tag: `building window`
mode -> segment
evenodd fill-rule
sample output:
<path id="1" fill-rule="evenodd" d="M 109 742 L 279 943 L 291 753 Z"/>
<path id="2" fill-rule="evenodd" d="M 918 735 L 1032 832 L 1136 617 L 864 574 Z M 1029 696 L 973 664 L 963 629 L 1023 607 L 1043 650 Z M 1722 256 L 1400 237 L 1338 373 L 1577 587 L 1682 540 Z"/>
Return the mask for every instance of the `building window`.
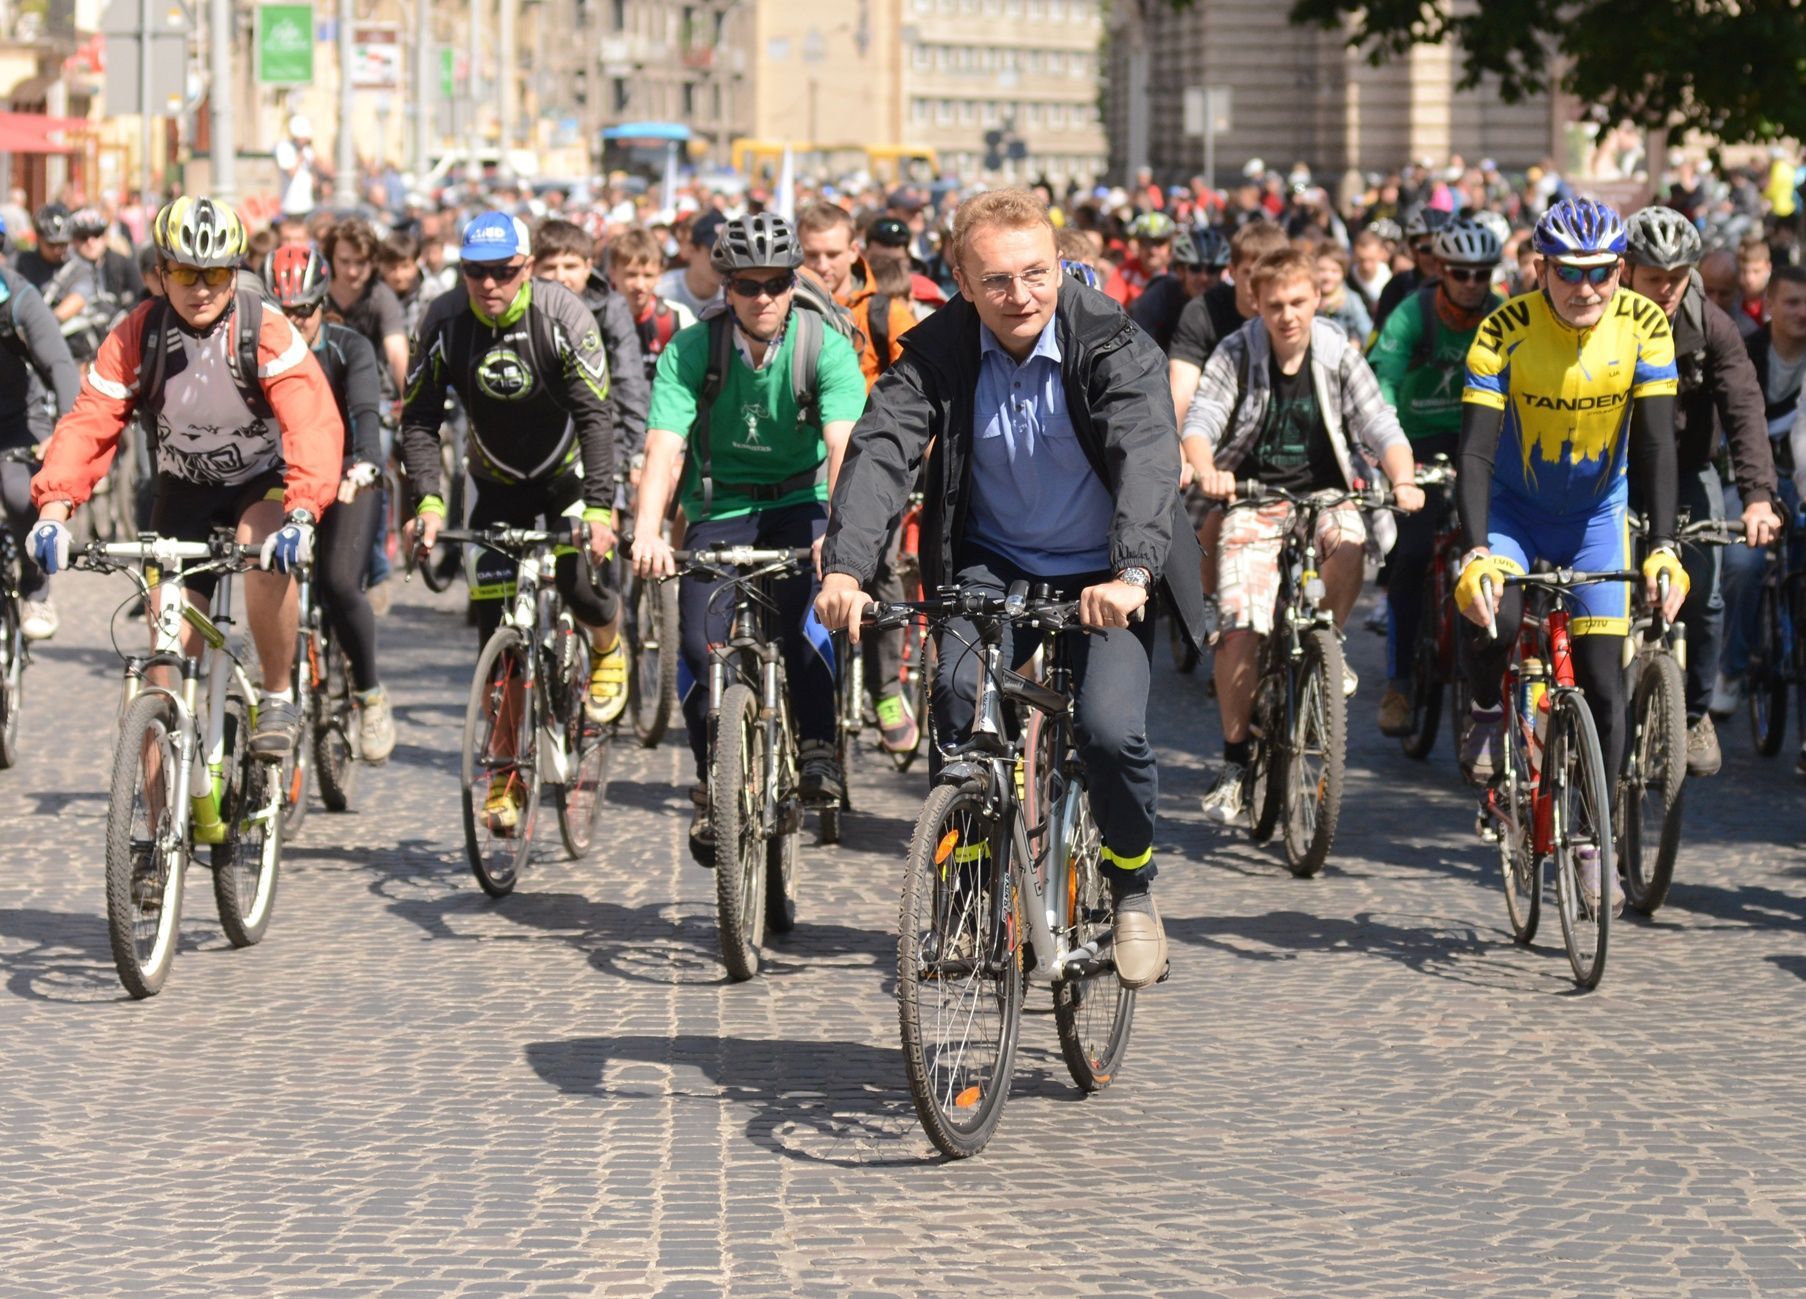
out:
<path id="1" fill-rule="evenodd" d="M 913 47 L 913 67 L 919 71 L 926 71 L 931 68 L 933 61 L 933 51 L 931 47 L 923 44 L 918 44 Z"/>
<path id="2" fill-rule="evenodd" d="M 1002 11 L 1002 0 L 983 0 L 983 9 L 986 16 L 993 17 L 999 16 Z"/>
<path id="3" fill-rule="evenodd" d="M 1027 17 L 1031 20 L 1039 21 L 1045 18 L 1045 6 L 1043 0 L 1027 0 Z"/>
<path id="4" fill-rule="evenodd" d="M 926 125 L 930 117 L 927 100 L 918 97 L 911 100 L 911 121 L 916 125 Z"/>
<path id="5" fill-rule="evenodd" d="M 949 51 L 947 46 L 936 45 L 934 49 L 934 66 L 937 71 L 946 71 L 949 61 Z"/>
<path id="6" fill-rule="evenodd" d="M 942 126 L 952 125 L 954 116 L 952 103 L 949 99 L 939 99 L 936 105 L 936 124 Z"/>
<path id="7" fill-rule="evenodd" d="M 1066 9 L 1065 0 L 1048 0 L 1048 16 L 1051 21 L 1063 21 L 1066 16 Z"/>
<path id="8" fill-rule="evenodd" d="M 1005 0 L 1005 10 L 1006 16 L 1013 17 L 1021 17 L 1023 12 L 1023 0 Z"/>
<path id="9" fill-rule="evenodd" d="M 627 24 L 627 9 L 626 0 L 612 0 L 610 28 L 611 32 L 620 33 L 625 32 Z"/>
<path id="10" fill-rule="evenodd" d="M 1062 75 L 1065 71 L 1065 55 L 1060 51 L 1049 51 L 1047 55 L 1047 72 L 1052 75 Z"/>
<path id="11" fill-rule="evenodd" d="M 620 77 L 611 78 L 611 84 L 613 111 L 617 113 L 625 111 L 631 101 L 630 89 L 628 80 Z"/>
<path id="12" fill-rule="evenodd" d="M 1080 52 L 1073 52 L 1070 56 L 1068 64 L 1068 71 L 1070 76 L 1075 79 L 1082 79 L 1087 75 L 1090 62 L 1089 56 Z"/>
<path id="13" fill-rule="evenodd" d="M 1063 130 L 1066 125 L 1066 106 L 1062 104 L 1052 104 L 1047 106 L 1047 124 L 1050 130 Z"/>
<path id="14" fill-rule="evenodd" d="M 987 45 L 980 48 L 979 55 L 979 65 L 981 70 L 985 72 L 991 72 L 995 70 L 996 62 L 996 50 L 992 47 Z"/>
<path id="15" fill-rule="evenodd" d="M 998 106 L 996 102 L 991 100 L 983 101 L 981 119 L 983 124 L 988 127 L 997 125 L 998 120 Z"/>
<path id="16" fill-rule="evenodd" d="M 1042 106 L 1037 103 L 1032 103 L 1027 106 L 1026 115 L 1026 123 L 1029 129 L 1038 129 L 1042 123 Z"/>

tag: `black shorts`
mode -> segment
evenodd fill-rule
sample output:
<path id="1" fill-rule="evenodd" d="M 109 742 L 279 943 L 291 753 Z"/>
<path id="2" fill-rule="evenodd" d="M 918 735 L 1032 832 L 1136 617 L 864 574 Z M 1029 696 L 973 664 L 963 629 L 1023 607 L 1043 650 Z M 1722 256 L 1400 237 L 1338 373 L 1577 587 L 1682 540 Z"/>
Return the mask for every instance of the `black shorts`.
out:
<path id="1" fill-rule="evenodd" d="M 156 480 L 149 529 L 158 535 L 184 541 L 209 542 L 217 529 L 235 530 L 246 511 L 262 500 L 275 500 L 279 505 L 286 494 L 283 470 L 274 468 L 243 483 L 230 485 L 197 484 L 162 476 Z M 204 598 L 210 598 L 217 585 L 217 573 L 195 574 L 184 586 Z"/>

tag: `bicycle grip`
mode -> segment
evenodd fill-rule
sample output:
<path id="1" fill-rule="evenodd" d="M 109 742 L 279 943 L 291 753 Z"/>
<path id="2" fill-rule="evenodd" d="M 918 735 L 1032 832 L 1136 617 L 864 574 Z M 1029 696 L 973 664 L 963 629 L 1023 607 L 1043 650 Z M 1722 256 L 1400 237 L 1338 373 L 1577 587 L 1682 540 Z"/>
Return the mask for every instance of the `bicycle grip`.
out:
<path id="1" fill-rule="evenodd" d="M 1496 641 L 1498 637 L 1498 631 L 1496 618 L 1497 608 L 1494 598 L 1493 583 L 1490 577 L 1482 576 L 1479 583 L 1482 598 L 1486 602 L 1488 611 L 1487 628 L 1489 638 Z"/>

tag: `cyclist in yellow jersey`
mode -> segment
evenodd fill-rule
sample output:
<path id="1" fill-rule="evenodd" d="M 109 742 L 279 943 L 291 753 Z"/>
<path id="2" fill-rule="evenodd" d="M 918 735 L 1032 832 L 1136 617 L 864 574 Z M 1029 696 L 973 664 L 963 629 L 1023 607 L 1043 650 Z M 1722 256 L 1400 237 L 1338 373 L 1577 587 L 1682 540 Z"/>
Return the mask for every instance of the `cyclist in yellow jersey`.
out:
<path id="1" fill-rule="evenodd" d="M 1539 222 L 1532 238 L 1539 257 L 1538 290 L 1509 300 L 1483 321 L 1469 353 L 1459 452 L 1458 506 L 1468 546 L 1456 592 L 1459 608 L 1474 625 L 1463 636 L 1463 665 L 1473 691 L 1474 717 L 1462 750 L 1463 766 L 1474 780 L 1490 779 L 1497 744 L 1501 679 L 1522 607 L 1520 588 L 1504 589 L 1504 575 L 1525 572 L 1537 560 L 1586 571 L 1623 571 L 1631 562 L 1627 519 L 1628 473 L 1636 472 L 1648 512 L 1653 546 L 1641 569 L 1653 601 L 1661 574 L 1669 575 L 1668 617 L 1677 614 L 1688 584 L 1673 543 L 1676 506 L 1674 407 L 1677 385 L 1672 334 L 1659 306 L 1619 285 L 1626 230 L 1613 208 L 1578 198 L 1554 205 Z M 1602 741 L 1608 773 L 1617 772 L 1622 756 L 1624 704 L 1619 654 L 1630 624 L 1630 592 L 1626 583 L 1602 583 L 1578 592 L 1571 626 L 1577 674 Z M 1484 629 L 1495 616 L 1500 635 L 1494 640 Z"/>

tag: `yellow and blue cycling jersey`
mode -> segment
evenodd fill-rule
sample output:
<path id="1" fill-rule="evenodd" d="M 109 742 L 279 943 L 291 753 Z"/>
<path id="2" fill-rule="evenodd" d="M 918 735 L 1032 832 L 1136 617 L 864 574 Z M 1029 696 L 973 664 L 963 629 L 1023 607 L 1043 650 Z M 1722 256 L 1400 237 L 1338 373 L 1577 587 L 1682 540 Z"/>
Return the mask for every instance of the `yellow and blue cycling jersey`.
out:
<path id="1" fill-rule="evenodd" d="M 1519 514 L 1562 520 L 1593 514 L 1625 499 L 1631 404 L 1634 398 L 1676 394 L 1677 378 L 1672 335 L 1667 318 L 1654 302 L 1621 287 L 1609 302 L 1600 323 L 1582 332 L 1563 323 L 1540 290 L 1508 300 L 1483 321 L 1468 354 L 1464 402 L 1505 411 L 1491 493 L 1495 506 L 1503 498 L 1520 506 Z"/>

